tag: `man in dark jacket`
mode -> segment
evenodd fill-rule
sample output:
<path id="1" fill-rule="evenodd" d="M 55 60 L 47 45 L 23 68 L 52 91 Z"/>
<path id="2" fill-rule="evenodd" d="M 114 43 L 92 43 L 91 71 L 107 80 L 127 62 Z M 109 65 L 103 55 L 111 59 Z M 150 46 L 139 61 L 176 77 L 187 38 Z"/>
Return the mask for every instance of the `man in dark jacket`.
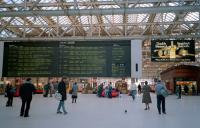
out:
<path id="1" fill-rule="evenodd" d="M 21 109 L 20 116 L 28 117 L 29 116 L 29 112 L 30 104 L 32 99 L 32 95 L 35 91 L 36 90 L 35 87 L 31 82 L 31 78 L 27 78 L 26 82 L 20 87 L 19 93 L 22 100 L 22 104 Z M 26 109 L 25 109 L 25 105 L 26 105 Z M 24 108 L 25 110 L 24 112 Z"/>
<path id="2" fill-rule="evenodd" d="M 59 92 L 62 96 L 61 100 L 60 101 L 57 109 L 57 113 L 59 114 L 63 113 L 60 111 L 61 106 L 62 108 L 62 109 L 65 115 L 66 113 L 67 115 L 67 112 L 65 108 L 64 102 L 67 98 L 66 88 L 67 90 L 66 83 L 66 78 L 62 78 L 61 82 L 58 84 L 58 94 Z"/>

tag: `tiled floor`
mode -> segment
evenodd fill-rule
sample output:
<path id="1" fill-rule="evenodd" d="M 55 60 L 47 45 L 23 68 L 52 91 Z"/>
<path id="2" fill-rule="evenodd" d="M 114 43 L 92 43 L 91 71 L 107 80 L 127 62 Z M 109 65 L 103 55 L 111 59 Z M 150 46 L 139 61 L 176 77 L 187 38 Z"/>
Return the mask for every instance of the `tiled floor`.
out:
<path id="1" fill-rule="evenodd" d="M 184 96 L 181 100 L 177 99 L 174 95 L 167 97 L 166 102 L 166 115 L 159 115 L 157 111 L 156 104 L 156 98 L 155 94 L 151 94 L 153 103 L 150 106 L 150 110 L 145 112 L 144 108 L 144 104 L 141 103 L 142 95 L 136 97 L 135 101 L 132 100 L 130 96 L 124 95 L 118 98 L 109 99 L 105 98 L 99 98 L 92 94 L 79 94 L 78 100 L 76 104 L 71 104 L 71 97 L 69 94 L 67 99 L 66 106 L 68 113 L 67 115 L 62 115 L 56 114 L 56 111 L 58 103 L 54 98 L 44 98 L 40 95 L 36 94 L 38 95 L 34 95 L 31 105 L 30 113 L 30 117 L 26 118 L 20 117 L 19 114 L 21 102 L 20 98 L 14 98 L 13 107 L 4 107 L 7 99 L 0 95 L 0 128 L 198 128 L 200 125 L 200 96 Z M 125 115 L 125 108 L 128 111 Z"/>

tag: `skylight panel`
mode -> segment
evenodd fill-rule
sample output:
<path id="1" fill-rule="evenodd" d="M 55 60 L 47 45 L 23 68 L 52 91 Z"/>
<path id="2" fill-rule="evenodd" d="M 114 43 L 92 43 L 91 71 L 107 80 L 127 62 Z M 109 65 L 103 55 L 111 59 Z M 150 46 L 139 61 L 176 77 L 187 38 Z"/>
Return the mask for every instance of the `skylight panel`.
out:
<path id="1" fill-rule="evenodd" d="M 25 33 L 29 33 L 32 32 L 33 29 L 31 28 L 18 28 L 22 31 L 25 31 Z"/>
<path id="2" fill-rule="evenodd" d="M 65 0 L 63 1 L 70 2 L 74 2 L 74 0 Z M 77 1 L 78 1 L 79 0 L 77 0 Z"/>
<path id="3" fill-rule="evenodd" d="M 23 21 L 17 17 L 11 21 L 10 24 L 15 25 L 23 25 Z"/>
<path id="4" fill-rule="evenodd" d="M 136 7 L 153 7 L 153 4 L 137 4 Z"/>
<path id="5" fill-rule="evenodd" d="M 103 9 L 116 8 L 121 8 L 117 5 L 100 5 L 99 8 Z"/>
<path id="6" fill-rule="evenodd" d="M 51 18 L 56 24 L 58 20 L 58 17 L 54 16 L 52 16 Z"/>
<path id="7" fill-rule="evenodd" d="M 57 2 L 57 0 L 41 0 L 40 3 L 53 3 Z M 35 0 L 35 1 L 36 1 L 37 0 Z"/>
<path id="8" fill-rule="evenodd" d="M 123 23 L 123 16 L 121 15 L 114 15 L 113 19 L 114 18 L 113 20 L 115 21 L 112 23 Z"/>
<path id="9" fill-rule="evenodd" d="M 0 20 L 2 19 L 3 20 L 8 21 L 12 18 L 10 17 L 2 17 Z"/>
<path id="10" fill-rule="evenodd" d="M 99 24 L 96 16 L 92 16 L 92 17 L 91 21 L 92 19 L 91 24 Z"/>
<path id="11" fill-rule="evenodd" d="M 147 27 L 143 25 L 142 26 L 138 26 L 139 28 L 144 29 Z"/>
<path id="12" fill-rule="evenodd" d="M 37 17 L 26 17 L 27 19 L 33 22 L 36 22 L 33 20 L 37 20 L 35 18 Z"/>
<path id="13" fill-rule="evenodd" d="M 10 0 L 3 0 L 6 2 L 4 3 L 10 4 L 14 3 Z"/>
<path id="14" fill-rule="evenodd" d="M 20 3 L 24 3 L 24 0 L 14 0 L 16 1 L 13 0 L 15 4 L 16 3 L 19 4 Z M 11 1 L 12 1 L 12 0 L 11 0 Z"/>
<path id="15" fill-rule="evenodd" d="M 184 19 L 186 21 L 199 21 L 199 12 L 191 12 L 187 14 Z"/>
<path id="16" fill-rule="evenodd" d="M 176 2 L 172 2 L 167 4 L 170 6 L 177 6 L 181 4 L 177 2 Z"/>
<path id="17" fill-rule="evenodd" d="M 129 14 L 128 17 L 128 23 L 137 23 L 137 14 Z"/>
<path id="18" fill-rule="evenodd" d="M 170 25 L 164 25 L 164 29 L 167 29 L 169 26 Z"/>
<path id="19" fill-rule="evenodd" d="M 8 37 L 8 36 L 7 32 L 3 30 L 0 34 L 0 37 Z"/>
<path id="20" fill-rule="evenodd" d="M 164 13 L 163 16 L 163 21 L 169 22 L 173 21 L 176 15 L 173 13 Z"/>
<path id="21" fill-rule="evenodd" d="M 9 31 L 5 29 L 6 30 L 4 30 L 0 33 L 0 37 L 6 38 L 7 37 L 18 37 Z"/>
<path id="22" fill-rule="evenodd" d="M 89 20 L 88 16 L 80 16 L 79 19 L 82 24 L 89 24 Z"/>
<path id="23" fill-rule="evenodd" d="M 24 20 L 23 20 L 19 17 L 14 18 L 20 22 L 20 23 L 24 24 Z"/>
<path id="24" fill-rule="evenodd" d="M 42 10 L 58 10 L 58 7 L 42 7 Z"/>
<path id="25" fill-rule="evenodd" d="M 149 14 L 138 14 L 137 17 L 137 23 L 143 22 L 147 22 L 149 18 Z"/>
<path id="26" fill-rule="evenodd" d="M 3 0 L 6 2 L 4 3 L 11 4 L 16 3 L 17 4 L 24 3 L 24 0 Z"/>
<path id="27" fill-rule="evenodd" d="M 47 24 L 41 17 L 37 17 L 35 20 L 35 22 L 32 22 L 36 25 L 47 25 Z"/>
<path id="28" fill-rule="evenodd" d="M 79 6 L 70 6 L 69 9 L 88 9 L 88 7 L 86 6 L 81 6 L 77 5 Z"/>
<path id="29" fill-rule="evenodd" d="M 0 12 L 7 11 L 7 8 L 0 8 Z"/>
<path id="30" fill-rule="evenodd" d="M 67 32 L 71 30 L 70 27 L 71 26 L 67 27 L 61 27 L 62 30 L 69 30 L 65 32 Z"/>
<path id="31" fill-rule="evenodd" d="M 189 27 L 185 24 L 184 24 L 180 26 L 186 30 L 189 30 Z"/>
<path id="32" fill-rule="evenodd" d="M 68 17 L 64 16 L 59 16 L 59 24 L 71 24 L 71 22 Z"/>
<path id="33" fill-rule="evenodd" d="M 84 30 L 87 31 L 91 28 L 89 27 L 83 27 Z"/>
<path id="34" fill-rule="evenodd" d="M 103 17 L 104 24 L 105 23 L 122 23 L 123 22 L 123 18 L 122 15 L 107 15 Z"/>

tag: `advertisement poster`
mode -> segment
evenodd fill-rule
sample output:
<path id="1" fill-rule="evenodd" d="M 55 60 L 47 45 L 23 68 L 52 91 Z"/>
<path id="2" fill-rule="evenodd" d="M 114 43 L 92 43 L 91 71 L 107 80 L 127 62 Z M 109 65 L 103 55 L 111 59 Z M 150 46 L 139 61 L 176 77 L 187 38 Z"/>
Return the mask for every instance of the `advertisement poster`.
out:
<path id="1" fill-rule="evenodd" d="M 151 61 L 154 62 L 190 62 L 195 61 L 195 41 L 193 40 L 152 40 L 151 43 Z"/>

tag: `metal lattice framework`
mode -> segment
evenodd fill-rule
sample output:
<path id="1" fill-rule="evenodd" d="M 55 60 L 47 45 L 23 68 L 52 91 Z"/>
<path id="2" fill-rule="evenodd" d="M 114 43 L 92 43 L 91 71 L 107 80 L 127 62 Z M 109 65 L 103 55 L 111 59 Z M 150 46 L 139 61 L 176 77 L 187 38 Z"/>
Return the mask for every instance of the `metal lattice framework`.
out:
<path id="1" fill-rule="evenodd" d="M 150 60 L 150 39 L 196 39 L 196 62 L 191 64 L 199 65 L 200 59 L 200 48 L 199 44 L 200 32 L 200 0 L 0 0 L 0 41 L 27 41 L 31 40 L 38 41 L 46 40 L 47 41 L 54 40 L 58 41 L 77 40 L 125 40 L 140 39 L 144 40 L 143 47 L 143 77 L 156 77 L 159 72 L 171 65 L 175 63 L 169 63 L 165 64 L 159 63 L 153 64 Z"/>

